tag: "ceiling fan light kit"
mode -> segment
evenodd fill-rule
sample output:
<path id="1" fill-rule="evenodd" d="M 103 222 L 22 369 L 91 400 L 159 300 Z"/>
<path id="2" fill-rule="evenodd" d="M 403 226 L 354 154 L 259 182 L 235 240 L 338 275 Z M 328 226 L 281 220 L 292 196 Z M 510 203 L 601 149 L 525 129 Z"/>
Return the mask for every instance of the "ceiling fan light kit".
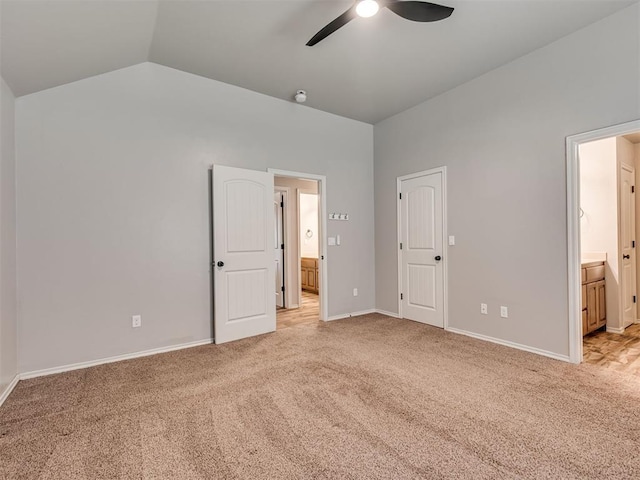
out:
<path id="1" fill-rule="evenodd" d="M 387 8 L 396 14 L 405 19 L 417 22 L 432 22 L 442 20 L 449 17 L 452 13 L 454 8 L 417 0 L 384 0 L 379 4 L 374 0 L 359 0 L 346 11 L 324 27 L 309 40 L 306 44 L 308 46 L 313 46 L 345 25 L 352 20 L 359 16 L 364 17 L 370 17 L 377 13 L 379 8 Z"/>
<path id="2" fill-rule="evenodd" d="M 367 18 L 373 16 L 379 11 L 379 7 L 378 3 L 374 0 L 362 0 L 357 3 L 356 8 L 356 13 L 361 17 Z"/>

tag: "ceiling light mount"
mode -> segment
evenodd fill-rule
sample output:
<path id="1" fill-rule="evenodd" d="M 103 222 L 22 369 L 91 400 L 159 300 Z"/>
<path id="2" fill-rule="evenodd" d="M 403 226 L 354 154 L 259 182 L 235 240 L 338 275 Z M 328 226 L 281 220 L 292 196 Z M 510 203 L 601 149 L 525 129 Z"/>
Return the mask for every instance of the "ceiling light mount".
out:
<path id="1" fill-rule="evenodd" d="M 297 103 L 304 103 L 307 99 L 307 95 L 305 90 L 297 90 L 297 91 L 294 97 Z"/>

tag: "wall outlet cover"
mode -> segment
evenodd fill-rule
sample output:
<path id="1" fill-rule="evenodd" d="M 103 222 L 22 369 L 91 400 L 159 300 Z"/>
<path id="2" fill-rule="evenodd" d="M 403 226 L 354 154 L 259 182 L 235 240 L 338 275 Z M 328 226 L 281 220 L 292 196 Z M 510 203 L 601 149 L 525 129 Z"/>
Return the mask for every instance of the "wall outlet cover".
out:
<path id="1" fill-rule="evenodd" d="M 141 327 L 141 315 L 136 315 L 132 316 L 132 328 L 137 328 Z"/>

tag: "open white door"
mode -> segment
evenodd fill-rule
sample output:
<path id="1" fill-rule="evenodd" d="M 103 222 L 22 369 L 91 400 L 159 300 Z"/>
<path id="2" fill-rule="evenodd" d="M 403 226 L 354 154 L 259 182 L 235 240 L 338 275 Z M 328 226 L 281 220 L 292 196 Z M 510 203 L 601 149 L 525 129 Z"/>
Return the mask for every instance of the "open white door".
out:
<path id="1" fill-rule="evenodd" d="M 277 190 L 274 194 L 274 210 L 275 232 L 274 241 L 275 239 L 275 261 L 276 265 L 275 280 L 275 289 L 276 305 L 281 308 L 285 307 L 284 293 L 285 289 L 284 284 L 284 260 L 285 256 L 284 225 L 284 211 L 285 193 Z"/>
<path id="2" fill-rule="evenodd" d="M 400 278 L 401 316 L 405 318 L 443 328 L 444 324 L 444 296 L 443 237 L 444 233 L 443 176 L 442 171 L 418 176 L 405 177 L 399 178 L 400 247 Z"/>
<path id="3" fill-rule="evenodd" d="M 620 281 L 621 285 L 623 327 L 625 328 L 636 322 L 637 316 L 636 269 L 635 240 L 636 221 L 635 214 L 635 169 L 624 164 L 620 164 L 620 233 L 621 267 Z"/>
<path id="4" fill-rule="evenodd" d="M 214 332 L 216 344 L 276 331 L 275 301 L 275 264 L 273 255 L 274 223 L 273 197 L 274 191 L 273 174 L 269 173 L 216 165 L 213 168 L 213 196 L 214 300 Z"/>

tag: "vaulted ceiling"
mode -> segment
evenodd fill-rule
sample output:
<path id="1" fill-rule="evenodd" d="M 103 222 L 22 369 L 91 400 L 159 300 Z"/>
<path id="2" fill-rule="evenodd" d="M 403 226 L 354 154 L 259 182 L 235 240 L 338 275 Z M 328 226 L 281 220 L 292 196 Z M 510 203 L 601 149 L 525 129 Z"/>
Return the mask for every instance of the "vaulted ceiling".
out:
<path id="1" fill-rule="evenodd" d="M 349 8 L 353 1 L 283 0 L 2 0 L 0 32 L 2 75 L 17 96 L 21 96 L 134 64 L 150 61 L 291 101 L 296 89 L 306 89 L 310 107 L 371 123 L 380 121 L 558 39 L 633 3 L 626 0 L 432 0 L 456 8 L 450 19 L 432 23 L 417 23 L 404 20 L 386 9 L 370 19 L 356 19 L 314 47 L 304 45 L 320 28 Z"/>

